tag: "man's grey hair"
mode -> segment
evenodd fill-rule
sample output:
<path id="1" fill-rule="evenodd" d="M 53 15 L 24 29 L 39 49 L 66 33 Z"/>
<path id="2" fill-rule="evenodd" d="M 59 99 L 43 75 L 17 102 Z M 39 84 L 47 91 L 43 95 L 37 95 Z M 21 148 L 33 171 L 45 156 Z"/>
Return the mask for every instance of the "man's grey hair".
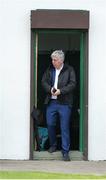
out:
<path id="1" fill-rule="evenodd" d="M 57 50 L 53 51 L 53 53 L 51 55 L 51 57 L 52 59 L 56 57 L 56 58 L 60 58 L 63 62 L 65 58 L 64 52 L 61 50 Z"/>

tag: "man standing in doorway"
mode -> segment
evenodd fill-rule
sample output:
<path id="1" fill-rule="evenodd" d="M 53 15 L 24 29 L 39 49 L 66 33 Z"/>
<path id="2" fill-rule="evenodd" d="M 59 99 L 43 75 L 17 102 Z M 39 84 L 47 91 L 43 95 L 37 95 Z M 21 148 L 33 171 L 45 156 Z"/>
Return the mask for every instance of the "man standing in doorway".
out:
<path id="1" fill-rule="evenodd" d="M 69 153 L 70 145 L 70 119 L 73 101 L 73 91 L 75 87 L 76 84 L 75 73 L 72 67 L 66 64 L 64 64 L 64 60 L 65 58 L 64 54 L 62 50 L 55 50 L 51 55 L 52 63 L 46 71 L 43 76 L 42 81 L 42 85 L 47 95 L 45 100 L 45 104 L 47 105 L 46 115 L 48 130 L 50 143 L 50 147 L 48 151 L 51 153 L 55 152 L 57 147 L 56 136 L 56 118 L 58 114 L 60 121 L 61 136 L 62 142 L 62 150 L 63 160 L 66 161 L 70 161 Z"/>

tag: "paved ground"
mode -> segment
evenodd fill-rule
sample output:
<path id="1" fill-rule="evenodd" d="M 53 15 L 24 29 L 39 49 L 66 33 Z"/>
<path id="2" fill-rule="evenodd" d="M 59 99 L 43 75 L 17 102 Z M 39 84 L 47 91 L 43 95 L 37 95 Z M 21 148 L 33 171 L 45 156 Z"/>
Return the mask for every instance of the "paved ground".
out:
<path id="1" fill-rule="evenodd" d="M 0 160 L 0 170 L 5 171 L 36 171 L 49 172 L 64 173 L 83 174 L 87 174 L 106 175 L 106 161 L 96 161 L 98 162 L 92 161 L 74 161 L 66 162 L 58 160 L 54 160 L 48 161 L 49 160 L 35 161 L 24 161 L 6 160 Z"/>

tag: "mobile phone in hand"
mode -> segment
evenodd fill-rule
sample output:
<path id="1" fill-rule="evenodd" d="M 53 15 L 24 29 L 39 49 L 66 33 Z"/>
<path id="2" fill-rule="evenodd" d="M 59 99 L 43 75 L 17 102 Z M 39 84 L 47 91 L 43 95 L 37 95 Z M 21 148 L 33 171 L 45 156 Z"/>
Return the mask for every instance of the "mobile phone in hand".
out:
<path id="1" fill-rule="evenodd" d="M 55 93 L 57 91 L 53 86 L 53 88 L 52 92 Z"/>

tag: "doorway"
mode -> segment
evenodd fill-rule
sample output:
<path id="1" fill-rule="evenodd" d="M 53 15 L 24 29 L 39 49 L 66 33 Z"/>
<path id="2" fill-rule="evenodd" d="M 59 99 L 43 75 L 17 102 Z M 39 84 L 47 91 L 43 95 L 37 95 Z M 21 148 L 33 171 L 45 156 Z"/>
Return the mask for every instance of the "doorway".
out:
<path id="1" fill-rule="evenodd" d="M 83 10 L 47 10 L 41 9 L 43 10 L 37 9 L 39 10 L 32 10 L 31 13 L 31 85 L 30 112 L 32 112 L 33 106 L 36 105 L 41 111 L 45 112 L 45 108 L 43 106 L 43 100 L 45 95 L 44 94 L 40 83 L 43 72 L 47 67 L 50 61 L 50 55 L 53 50 L 58 49 L 62 49 L 65 53 L 65 61 L 74 67 L 76 72 L 77 80 L 77 87 L 75 91 L 75 96 L 73 110 L 71 129 L 71 137 L 73 140 L 71 146 L 73 150 L 71 154 L 74 158 L 74 159 L 79 160 L 79 156 L 86 160 L 88 159 L 88 41 L 89 19 L 89 11 Z M 45 151 L 39 152 L 35 151 L 34 142 L 34 126 L 32 118 L 30 120 L 30 159 L 57 159 L 61 159 L 60 154 L 52 157 Z"/>
<path id="2" fill-rule="evenodd" d="M 41 81 L 43 74 L 49 65 L 50 65 L 51 61 L 50 55 L 54 50 L 59 49 L 63 50 L 65 54 L 65 63 L 66 63 L 73 67 L 75 71 L 77 84 L 74 93 L 74 101 L 71 119 L 70 129 L 71 145 L 71 151 L 78 152 L 80 152 L 80 156 L 82 157 L 83 149 L 84 126 L 83 111 L 83 89 L 84 79 L 82 69 L 84 65 L 83 64 L 83 34 L 81 31 L 71 30 L 70 31 L 64 30 L 53 30 L 47 31 L 49 30 L 43 31 L 45 30 L 41 31 L 34 32 L 35 41 L 34 46 L 35 54 L 34 58 L 35 64 L 34 74 L 36 74 L 35 83 L 34 81 L 35 87 L 35 102 L 36 106 L 40 111 L 43 115 L 43 120 L 41 124 L 40 123 L 40 127 L 47 128 L 46 123 L 46 119 L 45 115 L 46 111 L 46 107 L 44 105 L 45 94 L 43 90 L 41 85 Z M 41 158 L 36 151 L 36 144 L 34 140 L 34 159 L 38 159 Z M 42 153 L 44 153 L 49 147 L 49 142 L 46 142 L 46 146 L 43 148 Z M 58 122 L 57 128 L 57 132 L 60 136 L 60 131 L 59 124 Z M 60 150 L 61 142 L 61 140 L 57 142 L 59 143 L 58 147 L 58 150 Z M 41 155 L 41 150 L 40 153 Z"/>

